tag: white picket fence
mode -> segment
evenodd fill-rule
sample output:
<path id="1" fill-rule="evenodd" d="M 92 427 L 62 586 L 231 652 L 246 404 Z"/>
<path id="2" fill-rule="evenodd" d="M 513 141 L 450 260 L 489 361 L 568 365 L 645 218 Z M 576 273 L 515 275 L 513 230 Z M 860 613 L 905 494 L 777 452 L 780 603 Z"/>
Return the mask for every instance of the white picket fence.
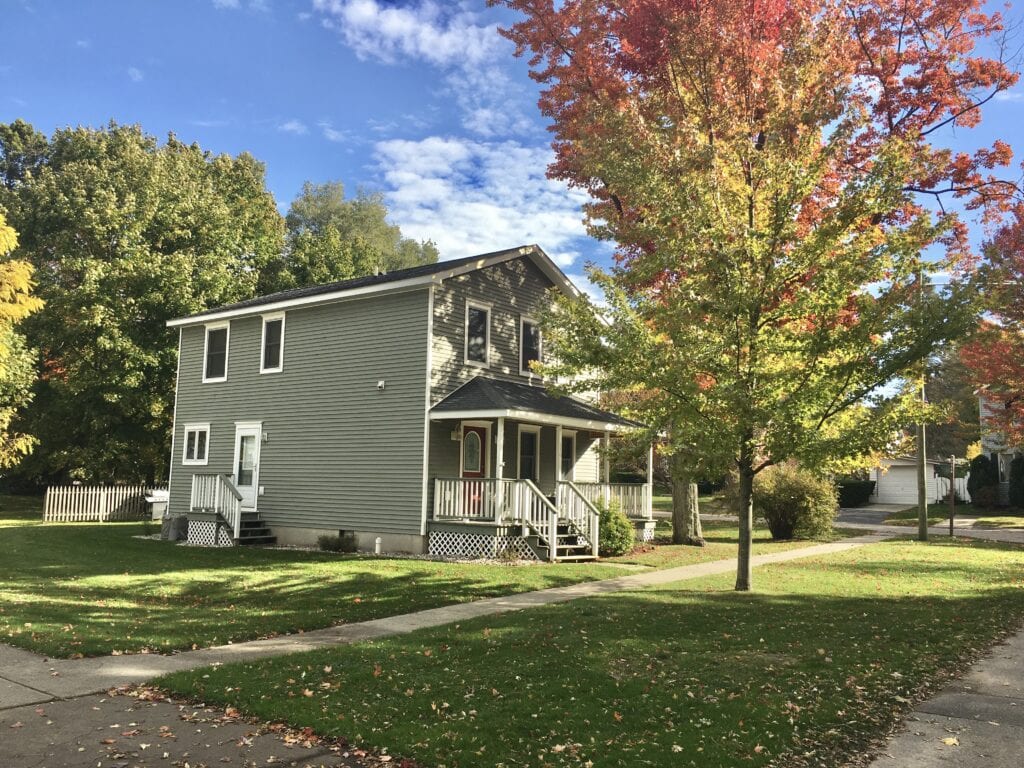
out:
<path id="1" fill-rule="evenodd" d="M 43 518 L 44 522 L 95 522 L 140 520 L 149 517 L 150 509 L 145 497 L 155 490 L 143 485 L 119 486 L 96 486 L 70 485 L 70 486 L 49 486 L 45 492 Z"/>
<path id="2" fill-rule="evenodd" d="M 936 477 L 935 482 L 937 502 L 945 500 L 949 491 L 950 485 L 950 478 Z M 960 477 L 958 476 L 955 481 L 958 498 L 968 503 L 971 499 L 967 489 L 967 477 Z"/>

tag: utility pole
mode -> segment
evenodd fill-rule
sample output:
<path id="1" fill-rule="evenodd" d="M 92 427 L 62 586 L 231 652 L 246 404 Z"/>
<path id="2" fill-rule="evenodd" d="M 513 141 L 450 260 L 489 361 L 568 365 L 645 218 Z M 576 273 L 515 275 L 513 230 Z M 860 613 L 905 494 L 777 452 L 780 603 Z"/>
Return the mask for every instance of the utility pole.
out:
<path id="1" fill-rule="evenodd" d="M 923 419 L 917 426 L 917 472 L 918 494 L 918 541 L 928 542 L 928 501 L 926 447 L 926 429 Z M 925 283 L 923 266 L 918 272 L 919 290 L 918 302 L 922 313 L 922 325 L 923 321 L 924 290 Z M 927 364 L 922 360 L 920 384 L 921 401 L 923 406 L 927 401 L 925 386 L 927 370 Z"/>
<path id="2" fill-rule="evenodd" d="M 950 459 L 951 472 L 950 491 L 950 507 L 949 530 L 950 537 L 954 538 L 954 522 L 956 506 L 956 456 L 951 454 Z"/>

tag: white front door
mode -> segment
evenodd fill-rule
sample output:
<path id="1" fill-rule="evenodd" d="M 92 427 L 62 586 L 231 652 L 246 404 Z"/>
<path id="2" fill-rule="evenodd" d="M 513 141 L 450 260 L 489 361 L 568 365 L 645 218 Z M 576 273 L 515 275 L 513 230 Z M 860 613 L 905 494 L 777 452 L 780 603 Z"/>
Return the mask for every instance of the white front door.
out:
<path id="1" fill-rule="evenodd" d="M 259 474 L 259 464 L 260 444 L 262 428 L 260 424 L 236 424 L 235 448 L 233 469 L 234 482 L 242 497 L 241 505 L 243 509 L 255 510 L 257 505 Z"/>

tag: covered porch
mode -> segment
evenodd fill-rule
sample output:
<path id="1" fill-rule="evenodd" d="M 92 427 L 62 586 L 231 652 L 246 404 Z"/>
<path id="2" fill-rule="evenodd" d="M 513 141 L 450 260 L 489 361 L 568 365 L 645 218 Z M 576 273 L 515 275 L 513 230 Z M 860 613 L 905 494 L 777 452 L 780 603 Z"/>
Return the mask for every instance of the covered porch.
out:
<path id="1" fill-rule="evenodd" d="M 652 513 L 652 456 L 649 450 L 647 483 L 611 483 L 607 449 L 613 434 L 642 426 L 573 398 L 553 396 L 542 387 L 476 377 L 430 410 L 428 552 L 441 555 L 475 557 L 513 556 L 547 560 L 586 559 L 596 557 L 599 545 L 598 505 L 616 502 L 637 528 L 638 540 L 652 539 L 655 524 Z"/>

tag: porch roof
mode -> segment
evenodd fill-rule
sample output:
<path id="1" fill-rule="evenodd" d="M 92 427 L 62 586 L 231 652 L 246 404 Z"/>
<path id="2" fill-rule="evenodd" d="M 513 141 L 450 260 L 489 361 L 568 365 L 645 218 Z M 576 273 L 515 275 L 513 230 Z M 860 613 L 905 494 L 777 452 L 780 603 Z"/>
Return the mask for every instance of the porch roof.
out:
<path id="1" fill-rule="evenodd" d="M 640 428 L 645 426 L 571 397 L 555 395 L 543 387 L 477 376 L 450 394 L 430 409 L 431 420 L 456 419 L 492 418 L 504 417 L 539 423 L 547 423 L 598 431 L 618 431 Z"/>

